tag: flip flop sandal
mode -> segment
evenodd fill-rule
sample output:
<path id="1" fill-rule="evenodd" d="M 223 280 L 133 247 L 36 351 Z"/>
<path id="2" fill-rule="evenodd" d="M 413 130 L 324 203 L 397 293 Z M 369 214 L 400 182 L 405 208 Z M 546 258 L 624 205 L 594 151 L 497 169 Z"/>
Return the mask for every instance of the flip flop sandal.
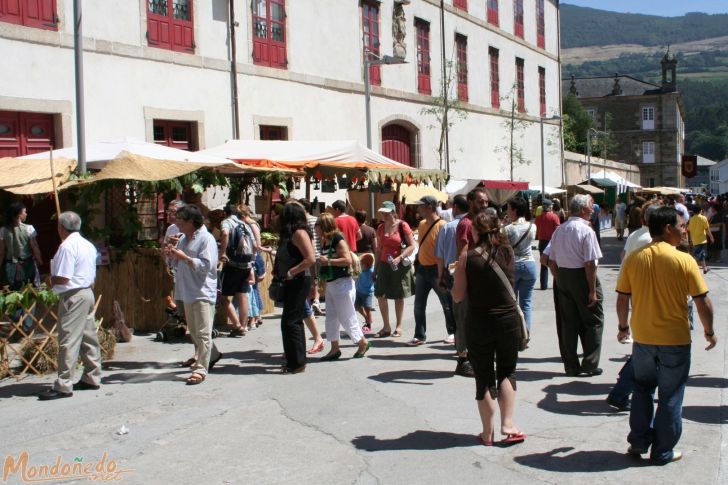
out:
<path id="1" fill-rule="evenodd" d="M 494 446 L 494 438 L 492 433 L 490 439 L 491 440 L 485 440 L 483 437 L 482 433 L 478 435 L 478 439 L 480 443 L 484 446 L 490 447 Z"/>
<path id="2" fill-rule="evenodd" d="M 401 337 L 402 335 L 403 334 L 399 331 L 394 331 L 391 336 L 394 337 Z"/>
<path id="3" fill-rule="evenodd" d="M 371 337 L 376 338 L 384 338 L 389 337 L 393 334 L 390 332 L 384 331 L 380 331 L 378 332 Z"/>
<path id="4" fill-rule="evenodd" d="M 366 355 L 367 351 L 371 348 L 372 344 L 371 342 L 368 342 L 366 348 L 362 351 L 357 351 L 353 356 L 353 358 L 362 358 Z"/>
<path id="5" fill-rule="evenodd" d="M 180 367 L 191 367 L 195 364 L 197 360 L 193 357 L 181 363 L 180 362 Z"/>
<path id="6" fill-rule="evenodd" d="M 188 385 L 197 385 L 205 381 L 205 376 L 200 374 L 194 373 L 189 377 L 187 378 L 186 383 Z"/>
<path id="7" fill-rule="evenodd" d="M 520 443 L 524 441 L 525 441 L 526 437 L 527 437 L 525 433 L 521 432 L 517 433 L 509 434 L 506 434 L 506 438 L 502 439 L 500 443 L 511 444 Z"/>

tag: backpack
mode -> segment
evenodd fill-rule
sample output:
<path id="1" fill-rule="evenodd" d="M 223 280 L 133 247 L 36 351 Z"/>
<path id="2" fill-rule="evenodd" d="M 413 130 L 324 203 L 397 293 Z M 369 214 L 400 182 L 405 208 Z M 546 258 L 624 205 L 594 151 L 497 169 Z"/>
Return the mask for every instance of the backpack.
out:
<path id="1" fill-rule="evenodd" d="M 230 262 L 235 263 L 244 263 L 245 267 L 249 267 L 254 258 L 255 239 L 251 227 L 245 222 L 239 221 L 232 230 L 229 236 L 228 244 L 226 250 L 226 254 Z"/>

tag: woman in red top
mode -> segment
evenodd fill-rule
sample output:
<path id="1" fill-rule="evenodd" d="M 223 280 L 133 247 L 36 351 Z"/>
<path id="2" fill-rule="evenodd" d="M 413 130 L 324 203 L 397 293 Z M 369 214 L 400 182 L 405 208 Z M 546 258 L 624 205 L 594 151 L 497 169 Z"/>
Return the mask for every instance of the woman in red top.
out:
<path id="1" fill-rule="evenodd" d="M 383 321 L 383 327 L 373 338 L 379 338 L 391 336 L 398 337 L 402 336 L 402 320 L 404 305 L 404 298 L 410 297 L 413 293 L 414 279 L 411 265 L 403 263 L 404 258 L 412 254 L 415 249 L 415 243 L 411 227 L 405 222 L 397 218 L 395 204 L 390 201 L 385 201 L 378 211 L 384 221 L 377 229 L 377 241 L 375 279 L 375 291 Z M 389 317 L 388 299 L 395 299 L 396 328 L 392 334 Z M 407 247 L 403 247 L 403 238 Z"/>

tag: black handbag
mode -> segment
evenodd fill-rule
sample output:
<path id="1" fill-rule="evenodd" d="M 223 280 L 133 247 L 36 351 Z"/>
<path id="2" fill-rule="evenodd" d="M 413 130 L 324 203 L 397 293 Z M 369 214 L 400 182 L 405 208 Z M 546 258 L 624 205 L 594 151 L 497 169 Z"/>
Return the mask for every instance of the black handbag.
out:
<path id="1" fill-rule="evenodd" d="M 271 280 L 268 291 L 269 297 L 277 306 L 283 302 L 284 296 L 284 287 L 283 282 L 275 278 Z"/>

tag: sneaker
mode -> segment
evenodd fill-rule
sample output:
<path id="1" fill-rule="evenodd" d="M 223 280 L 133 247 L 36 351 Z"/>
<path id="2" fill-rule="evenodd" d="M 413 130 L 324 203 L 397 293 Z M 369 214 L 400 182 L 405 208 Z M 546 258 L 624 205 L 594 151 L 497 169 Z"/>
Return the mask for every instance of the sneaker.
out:
<path id="1" fill-rule="evenodd" d="M 464 359 L 459 359 L 455 371 L 455 375 L 466 377 L 474 378 L 475 374 L 471 364 L 468 360 Z"/>
<path id="2" fill-rule="evenodd" d="M 408 345 L 413 346 L 418 346 L 422 345 L 426 343 L 426 340 L 422 340 L 417 338 L 414 338 L 408 342 Z"/>
<path id="3" fill-rule="evenodd" d="M 444 343 L 449 344 L 454 344 L 455 342 L 455 337 L 453 334 L 449 334 L 444 340 Z"/>
<path id="4" fill-rule="evenodd" d="M 673 462 L 681 460 L 682 456 L 683 456 L 681 451 L 673 450 L 671 455 L 669 458 L 665 459 L 657 459 L 651 458 L 652 462 L 658 465 L 664 465 Z"/>

